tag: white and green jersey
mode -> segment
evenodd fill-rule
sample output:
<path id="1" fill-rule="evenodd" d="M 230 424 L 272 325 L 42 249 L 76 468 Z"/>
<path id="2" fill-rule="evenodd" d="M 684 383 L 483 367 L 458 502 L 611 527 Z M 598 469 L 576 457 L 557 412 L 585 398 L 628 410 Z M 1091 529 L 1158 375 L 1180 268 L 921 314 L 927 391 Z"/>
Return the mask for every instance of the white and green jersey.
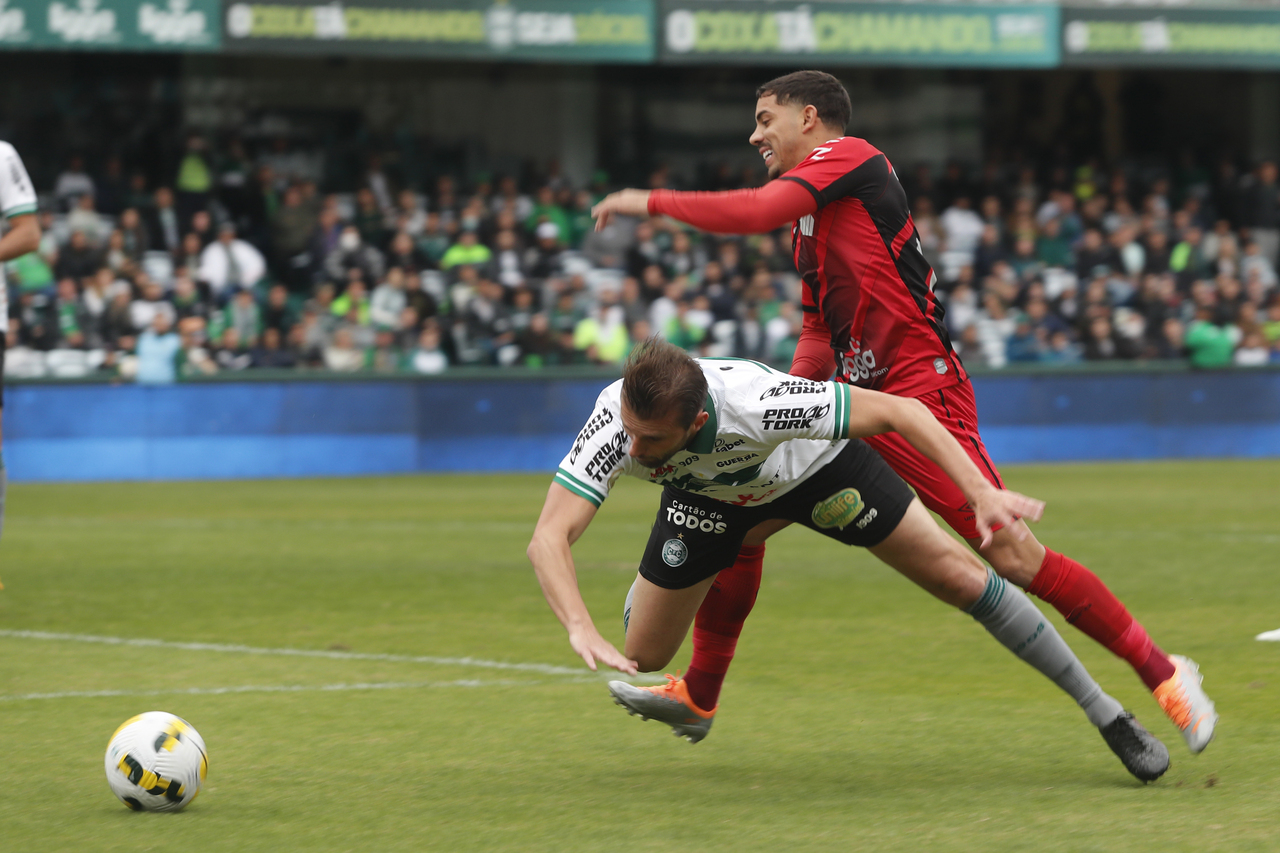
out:
<path id="1" fill-rule="evenodd" d="M 37 209 L 37 199 L 32 183 L 16 150 L 10 143 L 0 141 L 0 213 L 5 219 L 25 214 L 34 214 Z M 3 263 L 0 264 L 0 333 L 8 333 L 8 310 L 7 283 L 4 276 Z"/>
<path id="2" fill-rule="evenodd" d="M 832 382 L 815 382 L 788 375 L 746 359 L 696 359 L 708 379 L 707 422 L 683 450 L 657 469 L 644 467 L 628 455 L 631 440 L 623 429 L 620 412 L 622 380 L 609 385 L 597 398 L 595 409 L 556 472 L 554 481 L 599 507 L 619 475 L 624 474 L 741 506 L 761 504 L 779 498 L 836 457 L 847 443 L 851 398 L 848 386 Z"/>

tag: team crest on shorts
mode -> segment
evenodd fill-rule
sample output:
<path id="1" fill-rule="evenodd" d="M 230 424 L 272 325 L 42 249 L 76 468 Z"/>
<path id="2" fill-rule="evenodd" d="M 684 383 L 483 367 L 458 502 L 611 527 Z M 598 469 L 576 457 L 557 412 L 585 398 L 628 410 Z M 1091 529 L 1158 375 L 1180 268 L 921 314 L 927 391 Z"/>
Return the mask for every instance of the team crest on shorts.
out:
<path id="1" fill-rule="evenodd" d="M 821 501 L 814 506 L 811 517 L 816 526 L 824 529 L 835 528 L 842 529 L 853 521 L 864 509 L 865 503 L 857 489 L 846 488 Z"/>
<path id="2" fill-rule="evenodd" d="M 672 567 L 679 567 L 687 560 L 688 554 L 688 549 L 686 544 L 680 539 L 669 539 L 664 543 L 661 554 L 663 561 L 668 565 Z"/>

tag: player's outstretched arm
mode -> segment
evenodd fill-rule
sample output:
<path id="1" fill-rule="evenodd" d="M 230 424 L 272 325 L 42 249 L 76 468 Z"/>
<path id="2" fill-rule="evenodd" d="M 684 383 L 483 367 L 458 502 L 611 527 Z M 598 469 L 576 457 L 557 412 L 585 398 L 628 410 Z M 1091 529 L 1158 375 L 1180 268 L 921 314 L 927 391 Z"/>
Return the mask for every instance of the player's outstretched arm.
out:
<path id="1" fill-rule="evenodd" d="M 24 214 L 9 218 L 9 230 L 0 240 L 0 263 L 15 259 L 38 249 L 41 237 L 41 230 L 35 214 Z"/>
<path id="2" fill-rule="evenodd" d="M 527 552 L 549 605 L 568 633 L 571 646 L 592 671 L 596 671 L 598 662 L 633 676 L 637 673 L 637 664 L 624 656 L 596 631 L 578 587 L 570 548 L 588 527 L 597 509 L 596 505 L 553 482 L 550 489 Z"/>
<path id="3" fill-rule="evenodd" d="M 1014 492 L 997 489 L 986 479 L 958 442 L 920 401 L 849 386 L 851 405 L 849 438 L 858 438 L 896 431 L 918 451 L 937 464 L 962 491 L 975 513 L 975 524 L 984 548 L 992 541 L 992 525 L 1009 526 L 1017 517 L 1037 521 L 1043 516 L 1044 502 Z"/>
<path id="4" fill-rule="evenodd" d="M 720 192 L 691 192 L 627 189 L 606 196 L 592 210 L 597 230 L 604 228 L 615 214 L 640 217 L 666 215 L 705 231 L 723 234 L 752 234 L 772 231 L 816 210 L 817 202 L 813 195 L 800 184 L 790 180 L 774 180 L 764 187 Z"/>

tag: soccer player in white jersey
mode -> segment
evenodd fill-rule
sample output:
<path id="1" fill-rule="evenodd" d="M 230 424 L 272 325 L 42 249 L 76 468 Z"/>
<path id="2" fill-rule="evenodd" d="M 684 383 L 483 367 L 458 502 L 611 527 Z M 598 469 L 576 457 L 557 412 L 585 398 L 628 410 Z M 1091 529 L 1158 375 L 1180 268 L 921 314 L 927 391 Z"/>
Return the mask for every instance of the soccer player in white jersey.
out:
<path id="1" fill-rule="evenodd" d="M 7 142 L 0 142 L 0 213 L 8 222 L 8 230 L 0 240 L 0 265 L 37 249 L 41 238 L 41 233 L 36 214 L 37 201 L 33 185 L 15 148 Z M 0 377 L 3 373 L 9 323 L 7 282 L 0 266 L 0 334 Z M 7 477 L 3 456 L 3 387 L 0 383 L 0 533 L 3 529 Z"/>
<path id="2" fill-rule="evenodd" d="M 628 359 L 623 378 L 602 391 L 593 413 L 555 475 L 527 552 L 548 602 L 568 633 L 571 645 L 593 671 L 599 662 L 628 674 L 663 669 L 675 654 L 717 573 L 731 565 L 748 534 L 795 522 L 842 542 L 863 547 L 938 598 L 969 613 L 999 641 L 1073 697 L 1129 771 L 1145 782 L 1157 778 L 1169 767 L 1167 749 L 1095 683 L 1054 628 L 1022 592 L 985 567 L 977 557 L 941 529 L 911 490 L 860 437 L 894 431 L 947 473 L 970 501 L 981 536 L 1020 517 L 1038 521 L 1044 504 L 1019 494 L 994 488 L 948 431 L 917 401 L 839 383 L 807 381 L 740 359 L 695 359 L 661 339 L 649 339 Z M 625 474 L 663 486 L 662 502 L 624 612 L 627 633 L 624 655 L 598 633 L 578 590 L 571 551 L 619 476 Z M 674 678 L 664 687 L 640 688 L 623 681 L 609 682 L 614 699 L 633 713 L 667 722 L 676 734 L 696 742 L 707 734 L 717 709 L 697 709 Z"/>

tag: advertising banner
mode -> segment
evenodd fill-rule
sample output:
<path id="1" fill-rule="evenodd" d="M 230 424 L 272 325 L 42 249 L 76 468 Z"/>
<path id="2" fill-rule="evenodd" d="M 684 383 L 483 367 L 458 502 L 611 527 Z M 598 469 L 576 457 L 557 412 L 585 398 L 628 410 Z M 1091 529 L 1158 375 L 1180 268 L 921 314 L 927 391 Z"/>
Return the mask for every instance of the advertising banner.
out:
<path id="1" fill-rule="evenodd" d="M 220 23 L 221 3 L 217 0 L 52 0 L 0 0 L 0 49 L 155 50 L 173 51 L 214 50 L 220 46 Z"/>
<path id="2" fill-rule="evenodd" d="M 1280 9 L 1185 8 L 1078 8 L 1063 8 L 1063 64 L 1069 66 L 1230 67 L 1257 68 L 1280 68 Z"/>
<path id="3" fill-rule="evenodd" d="M 716 2 L 712 0 L 662 0 L 661 11 L 662 61 L 674 63 L 707 63 L 742 62 L 793 65 L 807 60 L 828 65 L 899 65 L 969 67 L 1053 67 L 1059 63 L 1059 9 L 1056 5 L 896 3 L 860 3 Z"/>
<path id="4" fill-rule="evenodd" d="M 652 0 L 393 0 L 350 0 L 320 4 L 303 0 L 231 1 L 226 4 L 223 45 L 231 50 L 455 58 L 646 63 L 654 61 L 655 54 Z"/>

